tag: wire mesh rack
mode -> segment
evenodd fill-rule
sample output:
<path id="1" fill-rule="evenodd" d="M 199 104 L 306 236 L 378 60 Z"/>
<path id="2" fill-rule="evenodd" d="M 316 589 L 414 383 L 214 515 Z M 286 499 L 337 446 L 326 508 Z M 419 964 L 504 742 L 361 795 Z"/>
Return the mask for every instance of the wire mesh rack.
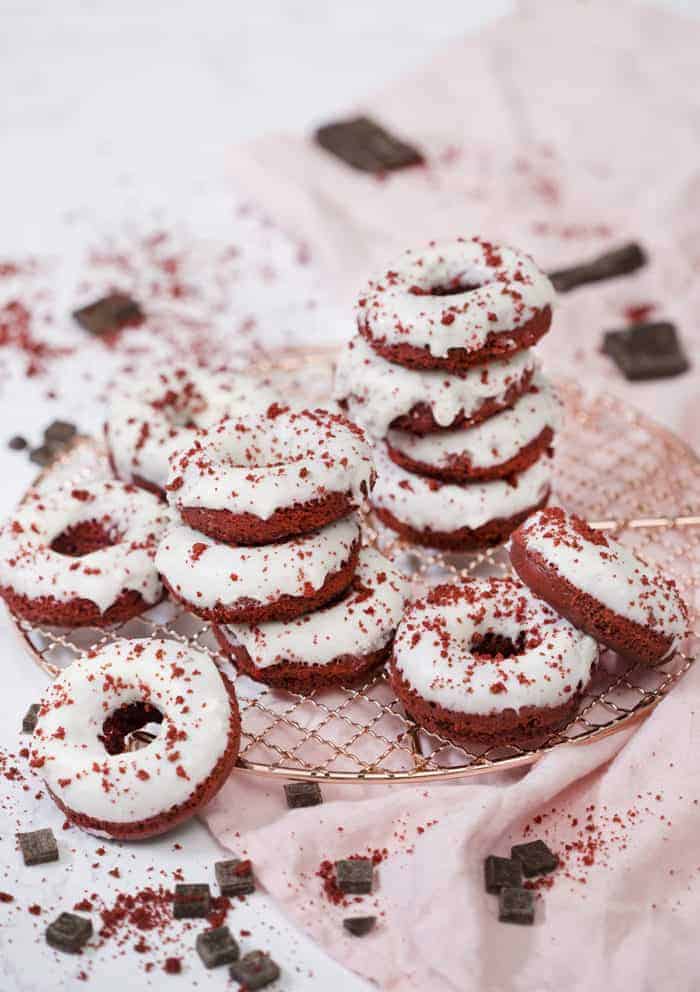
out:
<path id="1" fill-rule="evenodd" d="M 85 628 L 70 631 L 32 626 L 14 617 L 12 622 L 31 657 L 51 676 L 80 655 L 120 637 L 166 636 L 209 653 L 234 681 L 243 718 L 239 768 L 250 773 L 295 779 L 358 783 L 416 782 L 469 776 L 526 765 L 561 746 L 583 745 L 621 731 L 646 717 L 693 664 L 699 634 L 695 603 L 700 574 L 700 507 L 696 501 L 700 479 L 700 461 L 680 439 L 610 395 L 588 397 L 575 385 L 565 382 L 557 384 L 565 407 L 565 426 L 557 439 L 553 501 L 585 517 L 596 527 L 610 532 L 650 562 L 662 567 L 675 577 L 691 608 L 694 628 L 682 652 L 662 666 L 651 668 L 627 663 L 611 652 L 603 652 L 601 665 L 574 718 L 558 732 L 528 745 L 461 746 L 420 729 L 404 712 L 382 670 L 359 686 L 318 691 L 308 696 L 268 689 L 235 672 L 219 651 L 209 624 L 167 600 L 139 617 L 106 630 Z M 373 543 L 410 577 L 415 595 L 436 582 L 465 577 L 510 574 L 510 564 L 504 547 L 456 555 L 411 546 L 380 526 L 368 511 L 365 515 L 365 543 Z M 329 403 L 334 351 L 304 349 L 259 358 L 255 365 L 289 393 L 300 389 L 308 405 Z M 78 483 L 112 476 L 102 442 L 83 437 L 38 478 L 34 488 L 44 490 L 65 482 Z"/>

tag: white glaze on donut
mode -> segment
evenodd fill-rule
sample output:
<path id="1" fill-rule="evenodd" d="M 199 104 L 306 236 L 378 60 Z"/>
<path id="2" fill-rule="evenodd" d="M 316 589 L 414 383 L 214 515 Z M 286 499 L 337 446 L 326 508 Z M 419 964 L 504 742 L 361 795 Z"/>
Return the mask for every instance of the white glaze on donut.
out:
<path id="1" fill-rule="evenodd" d="M 124 824 L 140 822 L 186 804 L 199 785 L 209 777 L 227 748 L 232 705 L 221 675 L 210 657 L 171 641 L 157 639 L 121 640 L 108 644 L 92 656 L 77 659 L 46 689 L 31 747 L 31 762 L 55 796 L 71 810 L 101 821 Z M 159 735 L 151 744 L 137 751 L 110 755 L 100 739 L 105 719 L 123 705 L 147 702 L 164 714 Z"/>
<path id="2" fill-rule="evenodd" d="M 516 579 L 475 579 L 450 587 L 442 586 L 410 607 L 398 628 L 393 649 L 394 664 L 400 675 L 421 698 L 456 713 L 486 715 L 523 707 L 554 707 L 570 701 L 575 693 L 587 685 L 599 653 L 596 642 L 557 614 Z M 473 648 L 488 634 L 500 635 L 515 644 L 523 637 L 520 652 L 510 657 L 473 654 Z"/>
<path id="3" fill-rule="evenodd" d="M 402 615 L 408 591 L 408 584 L 399 572 L 376 549 L 364 548 L 360 554 L 355 580 L 348 593 L 336 603 L 286 623 L 272 622 L 256 625 L 234 624 L 225 626 L 224 630 L 245 647 L 255 665 L 262 669 L 276 664 L 325 665 L 342 656 L 363 656 L 381 650 L 391 638 Z"/>
<path id="4" fill-rule="evenodd" d="M 260 417 L 240 419 L 225 418 L 200 437 L 195 446 L 172 456 L 167 497 L 176 508 L 191 507 L 227 510 L 234 514 L 250 513 L 266 521 L 276 510 L 311 502 L 331 493 L 347 493 L 356 507 L 368 494 L 374 479 L 372 451 L 361 429 L 340 415 L 321 410 L 294 412 L 274 410 Z"/>
<path id="5" fill-rule="evenodd" d="M 171 522 L 171 512 L 152 494 L 117 481 L 103 481 L 63 487 L 44 494 L 31 494 L 0 532 L 0 585 L 9 587 L 14 593 L 34 599 L 49 597 L 63 603 L 76 599 L 89 599 L 104 613 L 125 590 L 136 590 L 149 605 L 159 600 L 162 594 L 162 587 L 154 562 L 156 547 Z M 108 533 L 120 539 L 115 544 L 78 557 L 71 557 L 52 550 L 51 545 L 57 537 L 70 528 L 91 521 L 98 521 Z"/>
<path id="6" fill-rule="evenodd" d="M 472 353 L 483 348 L 490 334 L 505 334 L 517 330 L 541 311 L 554 303 L 555 293 L 550 281 L 529 256 L 506 246 L 497 246 L 476 238 L 440 244 L 433 243 L 421 251 L 408 251 L 378 279 L 371 283 L 358 303 L 357 322 L 361 329 L 366 326 L 373 340 L 391 345 L 405 344 L 427 348 L 433 357 L 446 358 L 450 349 L 459 348 Z M 449 295 L 431 295 L 434 289 L 453 289 Z"/>
<path id="7" fill-rule="evenodd" d="M 162 540 L 156 556 L 156 566 L 174 592 L 196 607 L 208 609 L 218 605 L 228 606 L 245 597 L 264 605 L 274 603 L 283 596 L 306 597 L 321 588 L 328 577 L 337 572 L 350 557 L 352 548 L 360 538 L 359 519 L 353 515 L 331 524 L 319 531 L 286 541 L 264 546 L 246 547 L 223 544 L 184 525 L 173 527 Z"/>
<path id="8" fill-rule="evenodd" d="M 556 430 L 560 424 L 561 406 L 555 391 L 543 375 L 537 374 L 532 387 L 514 406 L 472 427 L 419 436 L 403 431 L 391 429 L 386 437 L 389 445 L 413 460 L 439 469 L 448 468 L 455 458 L 468 458 L 474 470 L 491 468 L 513 459 L 524 446 L 537 439 L 545 428 Z"/>
<path id="9" fill-rule="evenodd" d="M 378 445 L 375 451 L 378 479 L 372 494 L 372 504 L 389 511 L 401 522 L 417 530 L 429 529 L 442 532 L 450 532 L 467 527 L 474 530 L 493 520 L 508 519 L 538 504 L 545 496 L 550 485 L 551 473 L 550 459 L 545 455 L 517 477 L 517 487 L 504 480 L 477 482 L 462 485 L 443 483 L 407 472 L 390 460 L 383 445 Z"/>
<path id="10" fill-rule="evenodd" d="M 205 427 L 217 421 L 227 412 L 246 416 L 262 412 L 279 397 L 269 387 L 243 373 L 217 372 L 180 368 L 159 373 L 113 392 L 105 428 L 107 441 L 118 476 L 126 481 L 143 480 L 164 489 L 168 473 L 168 459 L 172 452 L 190 445 L 196 436 L 198 427 Z"/>
<path id="11" fill-rule="evenodd" d="M 415 406 L 422 404 L 430 409 L 438 426 L 449 427 L 459 415 L 469 420 L 481 406 L 490 401 L 500 405 L 504 403 L 507 392 L 535 370 L 537 362 L 534 352 L 526 349 L 505 360 L 497 360 L 485 365 L 475 365 L 460 375 L 436 371 L 410 370 L 382 359 L 359 334 L 349 341 L 340 357 L 335 375 L 334 398 L 347 401 L 349 416 L 375 438 L 384 437 L 393 421 L 406 414 Z"/>

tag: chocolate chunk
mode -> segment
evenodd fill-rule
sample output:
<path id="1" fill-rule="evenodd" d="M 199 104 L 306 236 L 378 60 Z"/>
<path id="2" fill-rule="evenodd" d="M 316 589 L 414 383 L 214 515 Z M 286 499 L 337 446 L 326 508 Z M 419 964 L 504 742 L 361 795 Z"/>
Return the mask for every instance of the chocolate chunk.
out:
<path id="1" fill-rule="evenodd" d="M 173 916 L 179 919 L 183 918 L 204 917 L 208 916 L 211 910 L 211 896 L 209 884 L 177 884 L 175 888 L 173 907 Z"/>
<path id="2" fill-rule="evenodd" d="M 234 858 L 230 860 L 215 863 L 215 872 L 221 894 L 228 897 L 246 895 L 255 891 L 255 883 L 252 870 L 251 861 Z"/>
<path id="3" fill-rule="evenodd" d="M 70 442 L 75 436 L 77 432 L 76 426 L 72 423 L 59 420 L 55 420 L 44 430 L 44 443 L 50 447 L 57 448 L 64 446 Z"/>
<path id="4" fill-rule="evenodd" d="M 266 953 L 259 951 L 252 951 L 230 966 L 230 976 L 234 979 L 249 992 L 262 988 L 276 980 L 280 974 L 280 970 L 276 963 Z"/>
<path id="5" fill-rule="evenodd" d="M 537 875 L 546 874 L 555 870 L 558 866 L 558 858 L 541 839 L 514 846 L 511 849 L 511 858 L 520 862 L 524 874 L 527 878 Z"/>
<path id="6" fill-rule="evenodd" d="M 397 138 L 371 119 L 362 116 L 323 126 L 316 131 L 315 140 L 323 148 L 353 168 L 370 173 L 384 173 L 424 163 L 424 157 L 418 149 Z"/>
<path id="7" fill-rule="evenodd" d="M 519 887 L 503 887 L 499 893 L 499 921 L 528 925 L 534 923 L 534 903 L 532 891 Z"/>
<path id="8" fill-rule="evenodd" d="M 40 705 L 35 703 L 30 705 L 22 721 L 22 733 L 32 734 L 36 727 Z"/>
<path id="9" fill-rule="evenodd" d="M 143 321 L 144 315 L 138 303 L 124 293 L 112 293 L 88 305 L 73 312 L 73 316 L 80 326 L 95 336 L 105 336 L 119 331 L 128 326 L 136 326 Z"/>
<path id="10" fill-rule="evenodd" d="M 72 953 L 78 953 L 92 936 L 93 930 L 92 922 L 88 919 L 73 913 L 63 912 L 47 928 L 45 932 L 46 941 L 53 948 Z"/>
<path id="11" fill-rule="evenodd" d="M 314 806 L 322 803 L 323 799 L 322 792 L 317 782 L 298 782 L 296 783 L 286 784 L 284 788 L 287 804 L 290 809 Z"/>
<path id="12" fill-rule="evenodd" d="M 487 893 L 496 894 L 505 886 L 510 887 L 518 887 L 522 885 L 522 867 L 520 861 L 491 855 L 484 860 L 485 886 Z"/>
<path id="13" fill-rule="evenodd" d="M 196 939 L 196 949 L 202 961 L 207 968 L 212 968 L 231 963 L 237 960 L 239 956 L 239 947 L 227 926 L 222 926 L 215 929 L 206 930 L 198 935 Z"/>
<path id="14" fill-rule="evenodd" d="M 590 261 L 574 266 L 549 273 L 549 277 L 557 291 L 563 293 L 568 292 L 582 285 L 632 273 L 647 263 L 647 257 L 641 246 L 636 243 L 628 243 L 621 247 L 605 253 Z"/>
<path id="15" fill-rule="evenodd" d="M 45 828 L 34 831 L 16 834 L 25 864 L 29 866 L 46 863 L 58 860 L 59 856 L 58 847 L 53 831 L 49 828 Z"/>
<path id="16" fill-rule="evenodd" d="M 348 894 L 368 894 L 372 892 L 373 872 L 373 862 L 367 858 L 359 858 L 336 861 L 335 865 L 336 883 L 341 892 Z"/>
<path id="17" fill-rule="evenodd" d="M 44 467 L 49 465 L 54 461 L 56 454 L 56 449 L 51 446 L 44 444 L 32 450 L 30 454 L 30 460 L 37 465 Z"/>
<path id="18" fill-rule="evenodd" d="M 602 351 L 611 357 L 620 370 L 628 380 L 634 381 L 661 378 L 677 375 L 685 372 L 690 368 L 690 364 L 679 340 L 675 325 L 669 322 L 637 323 L 625 329 L 609 331 L 605 333 Z"/>
<path id="19" fill-rule="evenodd" d="M 361 937 L 367 934 L 374 928 L 376 921 L 376 916 L 359 916 L 343 919 L 343 927 L 350 933 L 355 936 Z"/>
<path id="20" fill-rule="evenodd" d="M 8 442 L 8 447 L 12 450 L 16 451 L 23 450 L 28 446 L 27 440 L 23 437 L 19 435 L 14 435 Z"/>

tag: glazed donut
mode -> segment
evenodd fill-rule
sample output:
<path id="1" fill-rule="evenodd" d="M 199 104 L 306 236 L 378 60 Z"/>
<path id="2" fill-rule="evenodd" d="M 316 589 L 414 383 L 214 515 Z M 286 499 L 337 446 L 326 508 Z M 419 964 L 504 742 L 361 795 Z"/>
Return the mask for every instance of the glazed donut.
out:
<path id="1" fill-rule="evenodd" d="M 154 495 L 117 481 L 101 481 L 59 488 L 46 494 L 32 493 L 0 532 L 0 593 L 13 613 L 33 623 L 60 626 L 103 626 L 125 620 L 144 611 L 161 599 L 163 590 L 154 562 L 158 542 L 170 523 L 170 513 Z"/>
<path id="2" fill-rule="evenodd" d="M 409 251 L 377 281 L 371 283 L 358 302 L 357 321 L 359 330 L 376 352 L 391 362 L 415 369 L 446 369 L 454 373 L 494 358 L 503 358 L 535 344 L 549 330 L 555 293 L 552 284 L 528 255 L 475 238 L 470 240 L 461 238 L 450 243 L 440 244 L 432 243 L 423 251 Z"/>
<path id="3" fill-rule="evenodd" d="M 387 436 L 387 452 L 393 461 L 410 472 L 458 483 L 509 477 L 528 468 L 551 446 L 560 417 L 560 405 L 554 390 L 542 375 L 538 373 L 529 391 L 512 407 L 495 415 L 477 426 L 422 436 L 391 429 Z"/>
<path id="4" fill-rule="evenodd" d="M 42 776 L 53 799 L 71 822 L 93 833 L 120 839 L 139 839 L 163 833 L 193 815 L 219 791 L 237 761 L 240 737 L 240 718 L 234 689 L 208 655 L 162 639 L 118 640 L 71 663 L 49 687 L 41 703 L 30 751 L 30 765 Z M 126 735 L 149 724 L 155 731 L 160 723 L 160 734 L 144 748 L 126 751 Z"/>
<path id="5" fill-rule="evenodd" d="M 510 552 L 512 564 L 522 579 L 534 592 L 575 625 L 594 637 L 607 647 L 634 661 L 650 665 L 668 660 L 679 648 L 688 631 L 688 610 L 674 582 L 643 562 L 629 549 L 601 532 L 592 528 L 577 515 L 568 515 L 560 507 L 552 507 L 534 515 L 513 534 Z"/>
<path id="6" fill-rule="evenodd" d="M 352 512 L 368 494 L 375 480 L 372 453 L 361 429 L 341 415 L 321 410 L 293 412 L 273 405 L 262 417 L 237 420 L 226 418 L 202 434 L 190 449 L 173 454 L 167 488 L 169 501 L 177 510 L 186 524 L 218 540 L 241 544 L 264 544 L 316 530 Z"/>
<path id="7" fill-rule="evenodd" d="M 113 392 L 105 428 L 105 435 L 114 471 L 119 478 L 163 495 L 168 472 L 168 457 L 175 450 L 189 446 L 197 435 L 197 429 L 219 420 L 226 412 L 244 410 L 247 414 L 262 412 L 278 398 L 270 388 L 242 373 L 207 372 L 201 369 L 178 368 L 138 380 L 134 385 Z"/>
<path id="8" fill-rule="evenodd" d="M 171 596 L 200 617 L 222 623 L 259 623 L 271 620 L 289 620 L 323 605 L 346 589 L 355 571 L 360 545 L 360 526 L 356 516 L 350 516 L 329 525 L 320 531 L 266 546 L 233 546 L 221 543 L 184 525 L 175 527 L 166 534 L 157 550 L 156 565 Z"/>
<path id="9" fill-rule="evenodd" d="M 387 559 L 372 548 L 365 548 L 360 552 L 356 574 L 342 598 L 323 608 L 287 623 L 273 622 L 254 626 L 236 625 L 215 628 L 215 633 L 224 653 L 232 657 L 238 670 L 259 682 L 275 687 L 303 693 L 330 686 L 356 681 L 384 662 L 389 651 L 394 632 L 403 612 L 408 587 L 406 581 Z"/>
<path id="10" fill-rule="evenodd" d="M 436 587 L 409 608 L 396 633 L 390 665 L 391 684 L 409 714 L 424 728 L 450 739 L 506 743 L 553 731 L 571 718 L 591 678 L 599 653 L 595 642 L 530 593 L 527 587 L 514 578 L 489 578 Z"/>
<path id="11" fill-rule="evenodd" d="M 545 504 L 549 496 L 551 471 L 549 455 L 545 454 L 512 481 L 496 480 L 457 485 L 409 473 L 390 460 L 384 447 L 379 445 L 375 452 L 378 480 L 372 495 L 372 507 L 377 517 L 386 525 L 413 543 L 448 550 L 463 551 L 501 543 L 531 513 Z"/>
<path id="12" fill-rule="evenodd" d="M 471 427 L 512 405 L 530 386 L 538 362 L 533 351 L 524 350 L 507 359 L 494 361 L 484 366 L 473 366 L 458 374 L 435 371 L 408 370 L 398 365 L 388 363 L 377 354 L 360 335 L 348 342 L 340 357 L 335 375 L 334 398 L 347 408 L 349 416 L 375 438 L 383 438 L 390 427 L 420 435 L 432 433 L 447 428 Z"/>

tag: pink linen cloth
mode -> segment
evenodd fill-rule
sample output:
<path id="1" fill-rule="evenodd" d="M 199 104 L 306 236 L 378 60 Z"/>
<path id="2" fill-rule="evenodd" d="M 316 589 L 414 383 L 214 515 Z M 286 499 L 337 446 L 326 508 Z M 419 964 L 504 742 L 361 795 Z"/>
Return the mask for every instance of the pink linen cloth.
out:
<path id="1" fill-rule="evenodd" d="M 324 787 L 324 806 L 287 812 L 280 785 L 235 774 L 205 813 L 206 822 L 223 845 L 252 859 L 259 880 L 296 923 L 336 958 L 385 990 L 582 990 L 689 990 L 700 987 L 700 945 L 695 932 L 700 911 L 700 792 L 695 756 L 700 749 L 700 722 L 696 714 L 700 672 L 695 668 L 640 727 L 593 745 L 560 747 L 527 772 L 421 786 Z M 363 278 L 407 245 L 471 231 L 524 246 L 547 268 L 563 266 L 631 237 L 645 243 L 652 263 L 633 277 L 582 289 L 563 297 L 542 351 L 549 369 L 583 375 L 587 384 L 615 391 L 697 443 L 700 439 L 700 408 L 693 374 L 665 382 L 628 385 L 598 352 L 601 330 L 625 324 L 628 308 L 654 304 L 653 317 L 676 319 L 691 357 L 698 358 L 696 326 L 700 305 L 700 165 L 697 156 L 700 101 L 697 73 L 700 25 L 644 6 L 594 3 L 522 3 L 516 13 L 453 45 L 414 77 L 402 80 L 355 109 L 363 109 L 426 148 L 429 165 L 379 181 L 348 170 L 300 137 L 272 137 L 234 153 L 234 171 L 276 218 L 308 243 L 343 305 L 349 305 Z M 496 899 L 483 890 L 483 859 L 489 852 L 504 855 L 526 837 L 544 837 L 564 860 L 550 888 L 542 888 L 534 928 L 508 927 L 498 922 Z M 372 849 L 388 852 L 377 870 L 377 893 L 348 908 L 333 905 L 323 896 L 319 864 Z M 378 928 L 360 941 L 345 934 L 340 921 L 349 914 L 378 913 Z"/>

